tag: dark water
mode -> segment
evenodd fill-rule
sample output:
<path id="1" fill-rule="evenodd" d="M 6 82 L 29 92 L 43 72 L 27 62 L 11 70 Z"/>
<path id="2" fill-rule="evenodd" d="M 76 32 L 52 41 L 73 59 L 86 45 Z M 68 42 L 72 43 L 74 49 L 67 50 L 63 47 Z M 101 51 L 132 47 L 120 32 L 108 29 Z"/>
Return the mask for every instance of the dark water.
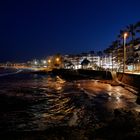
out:
<path id="1" fill-rule="evenodd" d="M 0 68 L 0 77 L 11 75 L 21 72 L 22 70 L 15 69 L 9 68 Z"/>
<path id="2" fill-rule="evenodd" d="M 0 77 L 0 132 L 9 131 L 24 131 L 43 130 L 57 126 L 79 126 L 83 127 L 86 125 L 97 123 L 104 119 L 111 118 L 113 114 L 112 115 L 112 111 L 117 108 L 124 108 L 139 111 L 139 106 L 135 103 L 136 97 L 133 93 L 123 87 L 117 86 L 112 87 L 111 85 L 102 83 L 94 80 L 84 80 L 68 82 L 62 79 L 57 76 L 49 75 L 42 75 L 23 73 L 16 73 L 11 75 L 5 75 Z M 4 71 L 1 70 L 1 73 L 4 74 Z"/>

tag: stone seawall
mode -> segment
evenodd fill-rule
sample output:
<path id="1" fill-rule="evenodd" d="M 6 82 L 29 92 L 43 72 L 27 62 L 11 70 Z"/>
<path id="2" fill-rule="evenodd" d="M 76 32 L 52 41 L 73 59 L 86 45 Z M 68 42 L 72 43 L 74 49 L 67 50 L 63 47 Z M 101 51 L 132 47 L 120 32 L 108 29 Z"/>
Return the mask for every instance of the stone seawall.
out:
<path id="1" fill-rule="evenodd" d="M 112 75 L 110 71 L 102 71 L 92 70 L 88 70 L 80 69 L 78 70 L 79 74 L 84 75 L 88 75 L 86 76 L 90 77 L 94 79 L 101 80 L 112 80 Z"/>
<path id="2" fill-rule="evenodd" d="M 140 75 L 131 74 L 123 73 L 117 73 L 117 76 L 118 80 L 122 82 L 131 86 L 135 87 L 140 90 Z"/>
<path id="3" fill-rule="evenodd" d="M 72 80 L 85 79 L 89 79 L 104 80 L 112 80 L 112 77 L 111 72 L 107 71 L 103 71 L 89 70 L 81 69 L 77 70 L 63 69 L 54 69 L 52 72 L 53 74 L 58 75 L 67 80 Z"/>

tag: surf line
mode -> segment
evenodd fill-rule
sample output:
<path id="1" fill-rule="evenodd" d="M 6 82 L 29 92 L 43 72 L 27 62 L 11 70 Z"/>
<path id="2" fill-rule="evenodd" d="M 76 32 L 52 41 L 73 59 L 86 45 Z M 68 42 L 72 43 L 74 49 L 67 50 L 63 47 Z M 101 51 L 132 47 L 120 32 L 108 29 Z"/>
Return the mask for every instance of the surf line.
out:
<path id="1" fill-rule="evenodd" d="M 0 74 L 0 77 L 11 75 L 12 75 L 22 72 L 22 70 L 18 70 L 18 71 L 10 73 Z"/>

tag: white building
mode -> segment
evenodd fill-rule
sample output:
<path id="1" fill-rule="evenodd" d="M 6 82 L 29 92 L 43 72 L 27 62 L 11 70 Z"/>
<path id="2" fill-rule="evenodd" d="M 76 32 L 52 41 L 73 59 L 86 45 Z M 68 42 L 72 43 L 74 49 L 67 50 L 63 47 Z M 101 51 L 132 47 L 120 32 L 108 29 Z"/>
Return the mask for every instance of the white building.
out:
<path id="1" fill-rule="evenodd" d="M 72 68 L 77 69 L 78 69 L 82 68 L 81 64 L 84 59 L 86 59 L 90 61 L 90 64 L 86 67 L 88 68 L 95 69 L 94 66 L 95 65 L 97 65 L 99 68 L 100 64 L 100 57 L 98 56 L 94 56 L 90 54 L 86 54 L 85 52 L 85 54 L 81 55 L 83 54 L 77 55 L 66 55 L 64 56 L 64 60 L 70 61 L 72 63 L 74 67 Z"/>

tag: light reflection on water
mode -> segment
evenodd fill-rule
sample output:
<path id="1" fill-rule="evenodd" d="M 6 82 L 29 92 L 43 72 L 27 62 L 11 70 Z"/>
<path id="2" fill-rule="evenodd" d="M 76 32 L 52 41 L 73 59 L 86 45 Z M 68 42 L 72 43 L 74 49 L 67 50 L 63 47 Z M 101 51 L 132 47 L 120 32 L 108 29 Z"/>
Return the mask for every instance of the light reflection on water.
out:
<path id="1" fill-rule="evenodd" d="M 58 77 L 32 75 L 25 77 L 21 78 L 14 76 L 10 79 L 4 80 L 6 79 L 0 79 L 1 82 L 0 87 L 0 94 L 4 95 L 4 99 L 6 100 L 3 104 L 7 103 L 6 111 L 0 111 L 0 122 L 1 126 L 0 129 L 3 129 L 4 125 L 6 124 L 5 130 L 43 130 L 49 127 L 60 125 L 76 125 L 84 123 L 83 120 L 88 117 L 89 109 L 92 115 L 95 113 L 94 120 L 97 116 L 96 115 L 97 112 L 101 113 L 103 110 L 110 111 L 117 108 L 125 108 L 132 109 L 138 106 L 135 104 L 136 96 L 129 91 L 119 86 L 112 86 L 108 84 L 101 83 L 95 80 L 82 80 L 70 82 L 65 81 Z M 18 107 L 20 108 L 14 107 L 20 105 L 18 104 L 23 103 Z M 17 104 L 17 100 L 22 101 L 18 103 Z M 7 101 L 7 97 L 11 99 Z M 90 121 L 90 119 L 87 120 Z"/>
<path id="2" fill-rule="evenodd" d="M 102 96 L 102 98 L 99 98 L 99 103 L 101 100 L 105 101 L 105 104 L 104 104 L 108 109 L 125 108 L 132 108 L 136 107 L 136 106 L 135 102 L 137 97 L 131 92 L 124 88 L 120 86 L 112 86 L 109 84 L 105 84 L 95 81 L 96 82 L 92 81 L 88 80 L 89 81 L 85 80 L 87 81 L 83 81 L 81 82 L 80 80 L 80 84 L 78 81 L 78 87 L 81 87 L 81 89 L 84 89 L 88 95 L 93 96 L 97 98 Z"/>

